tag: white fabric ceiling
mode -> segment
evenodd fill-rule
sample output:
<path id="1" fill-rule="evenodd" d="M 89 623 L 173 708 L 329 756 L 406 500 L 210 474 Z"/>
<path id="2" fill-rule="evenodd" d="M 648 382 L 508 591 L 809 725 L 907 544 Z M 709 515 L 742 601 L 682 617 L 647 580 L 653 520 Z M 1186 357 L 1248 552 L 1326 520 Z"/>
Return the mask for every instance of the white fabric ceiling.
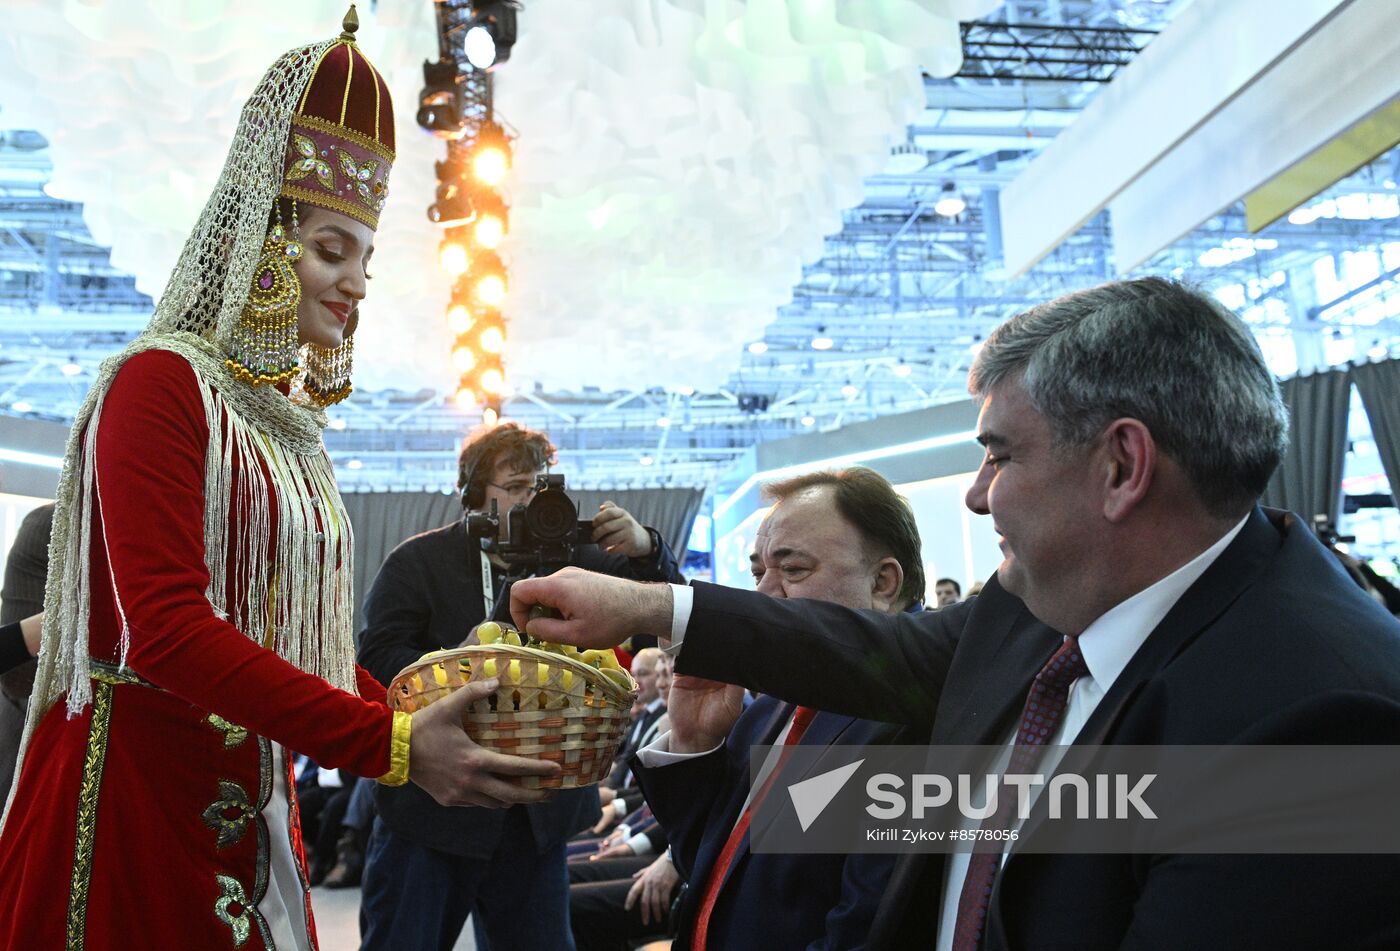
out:
<path id="1" fill-rule="evenodd" d="M 877 171 L 925 102 L 920 70 L 947 76 L 962 62 L 957 21 L 985 16 L 998 0 L 530 0 L 520 15 L 520 40 L 496 78 L 496 110 L 519 133 L 511 188 L 512 230 L 504 250 L 510 271 L 508 373 L 517 387 L 537 380 L 549 387 L 719 386 L 733 369 L 745 342 L 758 337 L 847 209 L 861 202 L 861 179 Z M 183 240 L 220 168 L 242 102 L 267 64 L 287 47 L 337 33 L 344 0 L 65 0 L 6 0 L 0 46 L 0 127 L 37 129 L 51 140 L 52 196 L 84 203 L 87 226 L 143 291 L 158 296 Z M 399 151 L 372 272 L 375 276 L 361 329 L 357 381 L 368 388 L 451 388 L 450 335 L 442 319 L 449 285 L 435 263 L 439 232 L 425 219 L 443 146 L 413 125 L 422 61 L 437 56 L 433 11 L 429 0 L 382 0 L 373 11 L 361 9 L 360 43 L 386 77 L 396 101 Z"/>

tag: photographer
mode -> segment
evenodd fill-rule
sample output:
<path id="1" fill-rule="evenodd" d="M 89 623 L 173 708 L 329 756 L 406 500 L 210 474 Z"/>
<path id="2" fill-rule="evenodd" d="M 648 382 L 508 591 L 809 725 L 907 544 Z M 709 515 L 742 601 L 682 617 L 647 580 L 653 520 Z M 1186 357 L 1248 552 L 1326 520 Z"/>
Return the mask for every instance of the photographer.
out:
<path id="1" fill-rule="evenodd" d="M 604 502 L 590 524 L 579 522 L 558 478 L 542 479 L 556 451 L 546 435 L 509 422 L 471 436 L 460 453 L 458 484 L 465 512 L 462 520 L 404 541 L 387 557 L 366 598 L 359 662 L 384 684 L 425 653 L 458 646 L 477 623 L 492 617 L 508 618 L 508 584 L 521 577 L 549 571 L 566 564 L 637 580 L 682 582 L 673 554 L 659 535 L 610 502 Z M 572 949 L 564 842 L 599 818 L 599 801 L 596 789 L 563 790 L 546 803 L 504 810 L 443 807 L 412 784 L 375 789 L 378 816 L 367 851 L 361 910 L 362 949 L 451 950 L 469 913 L 475 913 L 478 934 L 492 950 Z M 511 515 L 517 504 L 529 508 Z"/>

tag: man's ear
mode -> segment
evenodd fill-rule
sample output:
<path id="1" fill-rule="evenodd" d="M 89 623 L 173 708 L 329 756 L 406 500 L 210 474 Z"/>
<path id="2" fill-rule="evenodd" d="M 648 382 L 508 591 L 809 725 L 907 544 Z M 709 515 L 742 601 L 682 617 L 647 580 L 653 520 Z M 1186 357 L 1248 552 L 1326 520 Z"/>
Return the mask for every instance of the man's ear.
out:
<path id="1" fill-rule="evenodd" d="M 878 610 L 889 610 L 896 602 L 904 580 L 903 570 L 899 562 L 893 557 L 885 557 L 877 563 L 872 582 L 872 602 Z"/>
<path id="2" fill-rule="evenodd" d="M 1104 430 L 1102 451 L 1107 463 L 1103 473 L 1104 515 L 1111 522 L 1121 521 L 1134 511 L 1146 496 L 1152 484 L 1157 464 L 1155 442 L 1146 425 L 1138 420 L 1126 417 L 1114 421 Z"/>

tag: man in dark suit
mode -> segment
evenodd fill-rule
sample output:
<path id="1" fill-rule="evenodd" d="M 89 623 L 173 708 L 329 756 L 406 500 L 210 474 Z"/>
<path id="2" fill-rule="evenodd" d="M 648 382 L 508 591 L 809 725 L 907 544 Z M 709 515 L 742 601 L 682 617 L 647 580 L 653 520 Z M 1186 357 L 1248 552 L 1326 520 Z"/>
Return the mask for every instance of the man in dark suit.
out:
<path id="1" fill-rule="evenodd" d="M 531 625 L 537 635 L 596 646 L 637 631 L 671 634 L 681 642 L 677 670 L 736 682 L 794 700 L 877 718 L 932 724 L 933 744 L 1000 744 L 1013 758 L 1022 752 L 1027 692 L 1054 693 L 1051 744 L 1400 744 L 1400 625 L 1360 592 L 1296 516 L 1259 509 L 1256 503 L 1284 450 L 1286 417 L 1273 379 L 1246 327 L 1212 299 L 1170 282 L 1150 278 L 1112 283 L 1057 299 L 1013 318 L 991 335 L 974 363 L 969 387 L 982 404 L 978 435 L 988 452 L 966 500 L 972 511 L 992 516 L 1006 560 L 978 598 L 912 619 L 892 619 L 810 602 L 778 602 L 710 586 L 630 589 L 576 572 L 518 590 L 521 606 L 543 601 L 569 619 Z M 1387 948 L 1400 946 L 1400 857 L 1392 855 L 1037 854 L 1034 813 L 1016 844 L 986 863 L 964 855 L 903 855 L 869 940 L 870 947 L 976 949 Z"/>
<path id="2" fill-rule="evenodd" d="M 451 949 L 468 915 L 474 912 L 478 935 L 493 949 L 553 951 L 572 948 L 564 842 L 598 818 L 598 794 L 594 788 L 561 791 L 547 802 L 503 810 L 443 807 L 413 785 L 376 788 L 377 817 L 367 850 L 360 918 L 363 949 Z M 367 595 L 358 661 L 385 685 L 404 667 L 428 652 L 459 646 L 476 624 L 492 616 L 506 594 L 507 563 L 469 536 L 465 519 L 409 539 L 390 553 Z M 468 440 L 459 458 L 459 488 L 467 511 L 490 511 L 493 500 L 502 516 L 514 505 L 528 502 L 555 452 L 546 435 L 507 422 Z M 577 548 L 575 563 L 590 569 L 642 580 L 681 581 L 674 557 L 657 533 L 609 502 L 593 518 L 595 543 Z M 519 905 L 528 896 L 529 912 Z"/>
<path id="3" fill-rule="evenodd" d="M 795 706 L 764 695 L 743 711 L 743 688 L 682 675 L 672 684 L 669 731 L 640 752 L 638 773 L 647 801 L 671 836 L 673 861 L 689 883 L 679 908 L 677 949 L 710 947 L 732 949 L 766 946 L 779 933 L 785 947 L 831 950 L 862 946 L 893 866 L 892 855 L 793 855 L 749 853 L 747 827 L 754 808 L 750 791 L 750 748 L 756 745 L 868 745 L 893 742 L 901 727 Z M 921 542 L 911 509 L 882 476 L 866 468 L 816 472 L 765 487 L 775 506 L 758 530 L 751 560 L 757 591 L 774 598 L 813 598 L 890 614 L 919 608 L 924 594 Z M 784 773 L 784 784 L 802 778 Z"/>

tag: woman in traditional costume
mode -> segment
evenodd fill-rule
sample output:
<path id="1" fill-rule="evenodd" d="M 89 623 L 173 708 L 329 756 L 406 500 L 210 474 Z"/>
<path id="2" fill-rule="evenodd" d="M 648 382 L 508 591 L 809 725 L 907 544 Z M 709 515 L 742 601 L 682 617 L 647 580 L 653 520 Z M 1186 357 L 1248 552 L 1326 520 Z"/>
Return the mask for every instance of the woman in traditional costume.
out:
<path id="1" fill-rule="evenodd" d="M 74 423 L 55 513 L 41 655 L 18 773 L 0 840 L 0 948 L 314 949 L 314 929 L 287 750 L 394 785 L 412 778 L 444 802 L 492 805 L 536 801 L 545 794 L 516 788 L 501 775 L 550 775 L 558 767 L 483 751 L 460 731 L 460 707 L 490 687 L 470 688 L 412 717 L 387 709 L 384 688 L 353 662 L 351 529 L 321 439 L 326 406 L 348 395 L 353 330 L 395 146 L 392 108 L 386 84 L 355 44 L 353 6 L 340 38 L 292 50 L 271 66 L 245 107 L 227 163 L 147 328 L 126 350 L 107 361 Z"/>

